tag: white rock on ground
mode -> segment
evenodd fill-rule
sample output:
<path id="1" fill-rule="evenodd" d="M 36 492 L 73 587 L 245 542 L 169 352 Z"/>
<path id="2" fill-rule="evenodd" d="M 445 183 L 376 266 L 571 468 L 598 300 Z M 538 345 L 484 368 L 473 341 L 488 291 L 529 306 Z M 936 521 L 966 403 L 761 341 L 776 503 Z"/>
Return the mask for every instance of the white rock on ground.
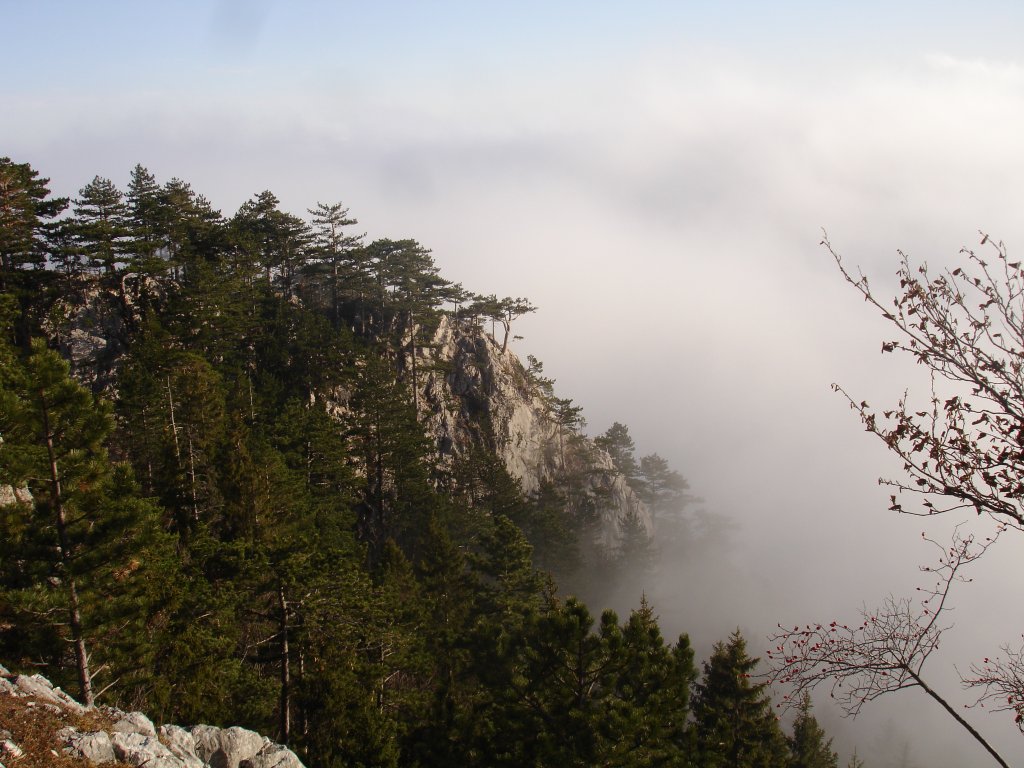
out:
<path id="1" fill-rule="evenodd" d="M 191 733 L 182 727 L 175 725 L 162 725 L 159 730 L 159 736 L 161 740 L 175 756 L 179 758 L 187 768 L 204 768 L 205 764 L 196 754 L 195 740 Z"/>
<path id="2" fill-rule="evenodd" d="M 139 733 L 114 732 L 110 738 L 112 743 L 115 756 L 121 761 L 137 768 L 184 768 L 185 764 L 178 758 L 154 736 L 149 736 Z"/>
<path id="3" fill-rule="evenodd" d="M 241 761 L 253 758 L 270 742 L 259 734 L 236 726 L 224 729 L 203 725 L 190 729 L 195 740 L 196 754 L 212 768 L 240 768 Z"/>
<path id="4" fill-rule="evenodd" d="M 239 768 L 304 768 L 302 764 L 291 750 L 281 745 L 271 743 L 266 745 L 257 755 L 249 759 L 243 760 L 239 763 Z"/>
<path id="5" fill-rule="evenodd" d="M 65 755 L 86 759 L 93 763 L 100 764 L 107 762 L 112 762 L 116 759 L 110 737 L 107 733 L 102 731 L 90 732 L 79 732 L 75 728 L 67 727 L 57 732 L 57 737 L 63 745 L 63 751 Z"/>
<path id="6" fill-rule="evenodd" d="M 111 730 L 114 732 L 134 734 L 139 734 L 155 738 L 157 737 L 157 733 L 153 723 L 146 715 L 140 712 L 131 712 L 126 714 L 115 722 Z"/>
<path id="7" fill-rule="evenodd" d="M 14 678 L 14 685 L 25 695 L 80 715 L 86 713 L 87 709 L 72 698 L 58 687 L 54 687 L 44 676 L 38 674 L 31 676 L 19 675 Z"/>

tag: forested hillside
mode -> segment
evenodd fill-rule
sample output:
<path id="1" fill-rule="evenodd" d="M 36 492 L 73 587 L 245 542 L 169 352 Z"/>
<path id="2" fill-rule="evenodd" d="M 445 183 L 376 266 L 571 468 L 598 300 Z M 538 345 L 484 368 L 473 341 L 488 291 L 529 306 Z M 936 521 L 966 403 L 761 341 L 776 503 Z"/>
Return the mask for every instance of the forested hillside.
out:
<path id="1" fill-rule="evenodd" d="M 72 200 L 54 198 L 30 164 L 0 158 L 0 485 L 0 663 L 15 671 L 41 671 L 83 701 L 144 710 L 157 722 L 245 725 L 291 746 L 311 766 L 654 766 L 828 766 L 837 762 L 805 701 L 790 736 L 785 735 L 738 632 L 718 645 L 699 673 L 687 636 L 666 641 L 646 600 L 625 618 L 591 611 L 568 591 L 600 598 L 625 571 L 650 568 L 659 542 L 685 536 L 686 482 L 657 455 L 636 458 L 628 429 L 619 423 L 592 441 L 584 436 L 581 409 L 557 393 L 538 360 L 523 366 L 508 348 L 517 318 L 535 309 L 527 299 L 476 294 L 441 275 L 428 249 L 412 239 L 366 239 L 342 203 L 317 203 L 304 218 L 282 211 L 273 193 L 261 192 L 228 218 L 179 178 L 160 183 L 138 165 L 125 191 L 97 176 Z"/>

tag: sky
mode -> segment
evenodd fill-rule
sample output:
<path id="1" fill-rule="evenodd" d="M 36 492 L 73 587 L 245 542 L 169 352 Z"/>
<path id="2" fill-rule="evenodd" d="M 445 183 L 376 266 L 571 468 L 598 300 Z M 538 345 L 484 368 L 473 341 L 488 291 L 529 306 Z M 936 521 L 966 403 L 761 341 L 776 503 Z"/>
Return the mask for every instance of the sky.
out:
<path id="1" fill-rule="evenodd" d="M 888 594 L 911 594 L 931 553 L 921 542 L 922 520 L 893 517 L 876 479 L 900 471 L 829 386 L 838 381 L 858 399 L 885 404 L 928 385 L 921 370 L 879 352 L 887 328 L 843 281 L 822 241 L 824 231 L 849 265 L 863 268 L 880 292 L 896 290 L 897 249 L 935 266 L 953 263 L 985 233 L 1024 250 L 1024 58 L 1020 52 L 1024 4 L 1012 2 L 591 2 L 174 2 L 0 2 L 5 51 L 0 70 L 0 153 L 34 165 L 58 193 L 72 196 L 97 174 L 123 185 L 137 162 L 163 180 L 182 177 L 229 216 L 250 196 L 269 188 L 296 215 L 321 202 L 344 201 L 369 237 L 414 237 L 431 249 L 444 275 L 477 292 L 529 297 L 540 311 L 517 322 L 515 351 L 542 359 L 560 394 L 583 406 L 593 435 L 617 421 L 627 424 L 641 454 L 658 452 L 687 477 L 704 510 L 733 523 L 728 558 L 675 564 L 650 589 L 668 632 L 688 631 L 704 650 L 739 625 L 755 649 L 775 625 L 851 616 Z M 923 696 L 911 692 L 867 710 L 857 722 L 838 722 L 825 701 L 818 708 L 844 750 L 854 745 L 878 767 L 905 741 L 919 765 L 981 764 L 983 758 Z M 935 672 L 949 697 L 966 704 L 953 671 L 1013 640 L 1023 627 L 1005 607 L 1021 582 L 1019 542 L 1004 542 L 958 599 L 954 639 L 945 646 Z M 974 721 L 1013 754 L 1021 740 L 1006 719 L 974 710 Z"/>

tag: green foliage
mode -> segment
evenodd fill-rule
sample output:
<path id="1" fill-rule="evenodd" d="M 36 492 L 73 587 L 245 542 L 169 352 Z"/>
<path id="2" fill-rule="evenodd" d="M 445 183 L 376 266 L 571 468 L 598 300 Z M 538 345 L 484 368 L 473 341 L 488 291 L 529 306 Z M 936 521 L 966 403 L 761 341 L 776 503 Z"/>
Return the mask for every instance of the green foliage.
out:
<path id="1" fill-rule="evenodd" d="M 141 164 L 133 169 L 126 195 L 100 176 L 82 189 L 72 217 L 59 229 L 48 224 L 65 206 L 28 165 L 0 161 L 0 485 L 11 486 L 0 509 L 0 656 L 8 666 L 46 665 L 58 683 L 111 686 L 101 697 L 164 721 L 247 725 L 289 743 L 309 766 L 724 766 L 711 734 L 727 733 L 747 766 L 786 756 L 778 725 L 764 716 L 766 693 L 746 678 L 751 666 L 738 637 L 716 650 L 699 687 L 688 637 L 667 644 L 646 601 L 622 623 L 609 611 L 596 620 L 581 600 L 556 600 L 554 580 L 577 569 L 603 502 L 585 468 L 582 409 L 555 393 L 534 359 L 520 386 L 545 398 L 559 438 L 550 458 L 562 471 L 527 497 L 493 450 L 489 424 L 480 423 L 481 444 L 442 467 L 424 427 L 417 359 L 447 305 L 463 326 L 486 319 L 504 328 L 503 352 L 514 320 L 535 309 L 526 299 L 476 296 L 441 276 L 429 250 L 413 239 L 363 241 L 340 202 L 311 209 L 312 227 L 283 211 L 272 192 L 256 194 L 228 221 L 179 178 L 161 185 Z M 101 383 L 115 399 L 112 407 L 76 382 L 42 331 L 67 336 L 76 309 L 97 301 L 117 354 Z M 627 428 L 617 423 L 597 441 L 654 511 L 672 515 L 686 502 L 686 482 L 655 455 L 637 461 Z M 649 543 L 639 518 L 625 519 L 622 555 L 635 566 Z M 723 714 L 732 700 L 745 715 L 727 730 Z M 818 735 L 805 721 L 792 743 Z"/>
<path id="2" fill-rule="evenodd" d="M 71 228 L 81 264 L 91 270 L 100 270 L 107 275 L 123 268 L 127 255 L 130 251 L 128 209 L 124 201 L 124 194 L 108 179 L 97 176 L 79 191 L 79 196 L 74 202 L 74 217 Z"/>
<path id="3" fill-rule="evenodd" d="M 157 574 L 165 575 L 169 542 L 158 530 L 158 509 L 139 497 L 127 468 L 112 466 L 105 445 L 113 426 L 109 405 L 96 399 L 69 376 L 67 363 L 37 340 L 29 354 L 20 358 L 9 348 L 2 357 L 0 400 L 0 433 L 5 437 L 0 452 L 0 482 L 23 491 L 20 499 L 4 507 L 0 565 L 4 600 L 15 619 L 13 637 L 1 640 L 9 658 L 50 664 L 58 680 L 74 671 L 82 699 L 90 704 L 96 694 L 92 678 L 95 670 L 108 666 L 117 684 L 146 687 L 144 626 L 161 596 Z"/>
<path id="4" fill-rule="evenodd" d="M 23 270 L 40 270 L 45 265 L 47 228 L 42 219 L 52 219 L 61 213 L 68 205 L 67 198 L 50 198 L 49 179 L 39 177 L 39 173 L 26 163 L 15 163 L 8 157 L 0 157 L 0 272 L 3 276 L 5 288 L 10 289 L 9 282 L 15 272 Z"/>
<path id="5" fill-rule="evenodd" d="M 811 713 L 812 705 L 809 693 L 805 692 L 799 705 L 791 736 L 787 739 L 791 754 L 790 768 L 838 768 L 838 755 L 831 749 L 832 739 L 828 737 Z"/>
<path id="6" fill-rule="evenodd" d="M 635 447 L 627 427 L 616 421 L 606 432 L 594 439 L 594 444 L 609 454 L 617 471 L 625 477 L 632 487 L 637 482 L 639 471 L 634 452 Z"/>
<path id="7" fill-rule="evenodd" d="M 694 704 L 694 714 L 697 742 L 703 765 L 711 767 L 726 766 L 733 768 L 765 768 L 787 764 L 788 751 L 764 683 L 754 683 L 752 675 L 760 659 L 748 656 L 744 639 L 737 629 L 726 643 L 717 643 L 709 660 L 705 662 L 703 680 L 698 684 Z"/>

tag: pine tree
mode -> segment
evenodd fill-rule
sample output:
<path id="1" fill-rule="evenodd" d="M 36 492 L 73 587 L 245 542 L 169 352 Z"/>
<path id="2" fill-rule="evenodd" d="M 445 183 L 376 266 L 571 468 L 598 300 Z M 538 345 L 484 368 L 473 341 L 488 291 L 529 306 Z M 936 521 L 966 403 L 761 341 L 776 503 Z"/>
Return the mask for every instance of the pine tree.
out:
<path id="1" fill-rule="evenodd" d="M 68 204 L 68 198 L 50 198 L 49 179 L 39 177 L 39 173 L 27 163 L 15 163 L 8 157 L 0 157 L 0 281 L 0 288 L 7 290 L 12 288 L 10 281 L 15 273 L 24 270 L 34 271 L 42 269 L 45 265 L 47 253 L 46 246 L 47 224 L 42 220 L 52 219 L 65 210 Z"/>
<path id="2" fill-rule="evenodd" d="M 608 719 L 605 763 L 623 766 L 651 766 L 685 764 L 694 754 L 692 731 L 689 723 L 691 687 L 696 677 L 692 650 L 684 634 L 672 648 L 665 644 L 652 608 L 644 597 L 639 608 L 633 611 L 622 629 L 622 642 L 613 659 L 616 668 Z"/>
<path id="3" fill-rule="evenodd" d="M 0 396 L 0 430 L 4 438 L 0 454 L 0 474 L 5 484 L 26 488 L 32 497 L 4 510 L 5 534 L 0 552 L 7 595 L 73 650 L 75 674 L 82 702 L 92 707 L 97 694 L 93 680 L 96 668 L 91 658 L 98 646 L 103 657 L 105 632 L 104 617 L 116 616 L 119 599 L 134 599 L 129 593 L 145 552 L 140 540 L 156 526 L 157 511 L 135 496 L 128 476 L 111 465 L 105 444 L 113 426 L 109 405 L 95 398 L 69 376 L 68 364 L 39 340 L 22 362 L 9 352 L 4 355 Z M 137 609 L 118 633 L 124 641 L 129 633 L 124 628 L 143 617 Z M 57 671 L 64 666 L 63 652 L 54 660 Z M 33 649 L 22 649 L 20 653 L 33 654 Z"/>
<path id="4" fill-rule="evenodd" d="M 161 187 L 158 193 L 159 211 L 159 232 L 173 275 L 179 278 L 198 262 L 218 263 L 230 249 L 223 218 L 219 211 L 214 210 L 205 198 L 195 193 L 189 184 L 177 178 L 173 178 Z"/>
<path id="5" fill-rule="evenodd" d="M 231 228 L 237 254 L 236 269 L 249 273 L 249 278 L 254 279 L 261 270 L 266 283 L 281 286 L 288 295 L 292 292 L 295 278 L 307 260 L 311 235 L 308 225 L 300 219 L 279 209 L 279 199 L 269 191 L 263 191 L 242 205 L 231 221 Z"/>
<path id="6" fill-rule="evenodd" d="M 15 321 L 16 343 L 27 348 L 41 317 L 45 316 L 59 291 L 55 290 L 58 274 L 45 268 L 47 262 L 57 251 L 62 238 L 60 225 L 51 221 L 68 207 L 68 198 L 50 198 L 49 179 L 43 178 L 27 163 L 19 164 L 0 156 L 0 290 L 10 293 L 17 299 L 18 311 Z"/>
<path id="7" fill-rule="evenodd" d="M 157 254 L 164 246 L 162 233 L 163 215 L 160 197 L 160 188 L 152 174 L 140 164 L 136 164 L 132 171 L 126 195 L 127 219 L 131 240 L 130 249 L 134 258 L 133 268 L 148 272 L 157 272 L 162 270 L 165 263 L 157 258 Z"/>
<path id="8" fill-rule="evenodd" d="M 130 230 L 128 220 L 128 209 L 124 201 L 124 195 L 111 180 L 97 176 L 79 191 L 79 196 L 74 202 L 74 215 L 72 229 L 79 252 L 89 268 L 102 271 L 103 275 L 111 275 L 124 265 L 130 246 Z"/>
<path id="9" fill-rule="evenodd" d="M 624 476 L 632 488 L 638 481 L 639 469 L 635 456 L 635 446 L 626 426 L 618 422 L 614 422 L 604 434 L 594 438 L 594 444 L 608 453 L 617 472 Z"/>
<path id="10" fill-rule="evenodd" d="M 349 210 L 340 202 L 329 204 L 318 202 L 316 208 L 309 210 L 313 233 L 313 258 L 306 271 L 312 276 L 328 283 L 327 292 L 329 296 L 330 318 L 336 328 L 340 325 L 343 292 L 358 291 L 359 285 L 364 287 L 368 276 L 359 269 L 359 261 L 352 256 L 353 252 L 361 246 L 364 235 L 349 235 L 343 230 L 358 223 L 357 219 L 349 217 Z"/>
<path id="11" fill-rule="evenodd" d="M 811 713 L 812 705 L 810 696 L 806 691 L 800 702 L 794 723 L 792 736 L 788 740 L 792 757 L 789 765 L 793 768 L 838 768 L 838 754 L 831 749 L 832 739 L 828 737 Z"/>
<path id="12" fill-rule="evenodd" d="M 788 756 L 785 740 L 773 711 L 765 684 L 752 682 L 752 673 L 760 660 L 747 655 L 745 640 L 737 629 L 726 643 L 717 643 L 709 660 L 705 662 L 702 681 L 698 685 L 694 705 L 694 716 L 698 747 L 703 764 L 711 768 L 768 768 L 787 764 Z"/>

